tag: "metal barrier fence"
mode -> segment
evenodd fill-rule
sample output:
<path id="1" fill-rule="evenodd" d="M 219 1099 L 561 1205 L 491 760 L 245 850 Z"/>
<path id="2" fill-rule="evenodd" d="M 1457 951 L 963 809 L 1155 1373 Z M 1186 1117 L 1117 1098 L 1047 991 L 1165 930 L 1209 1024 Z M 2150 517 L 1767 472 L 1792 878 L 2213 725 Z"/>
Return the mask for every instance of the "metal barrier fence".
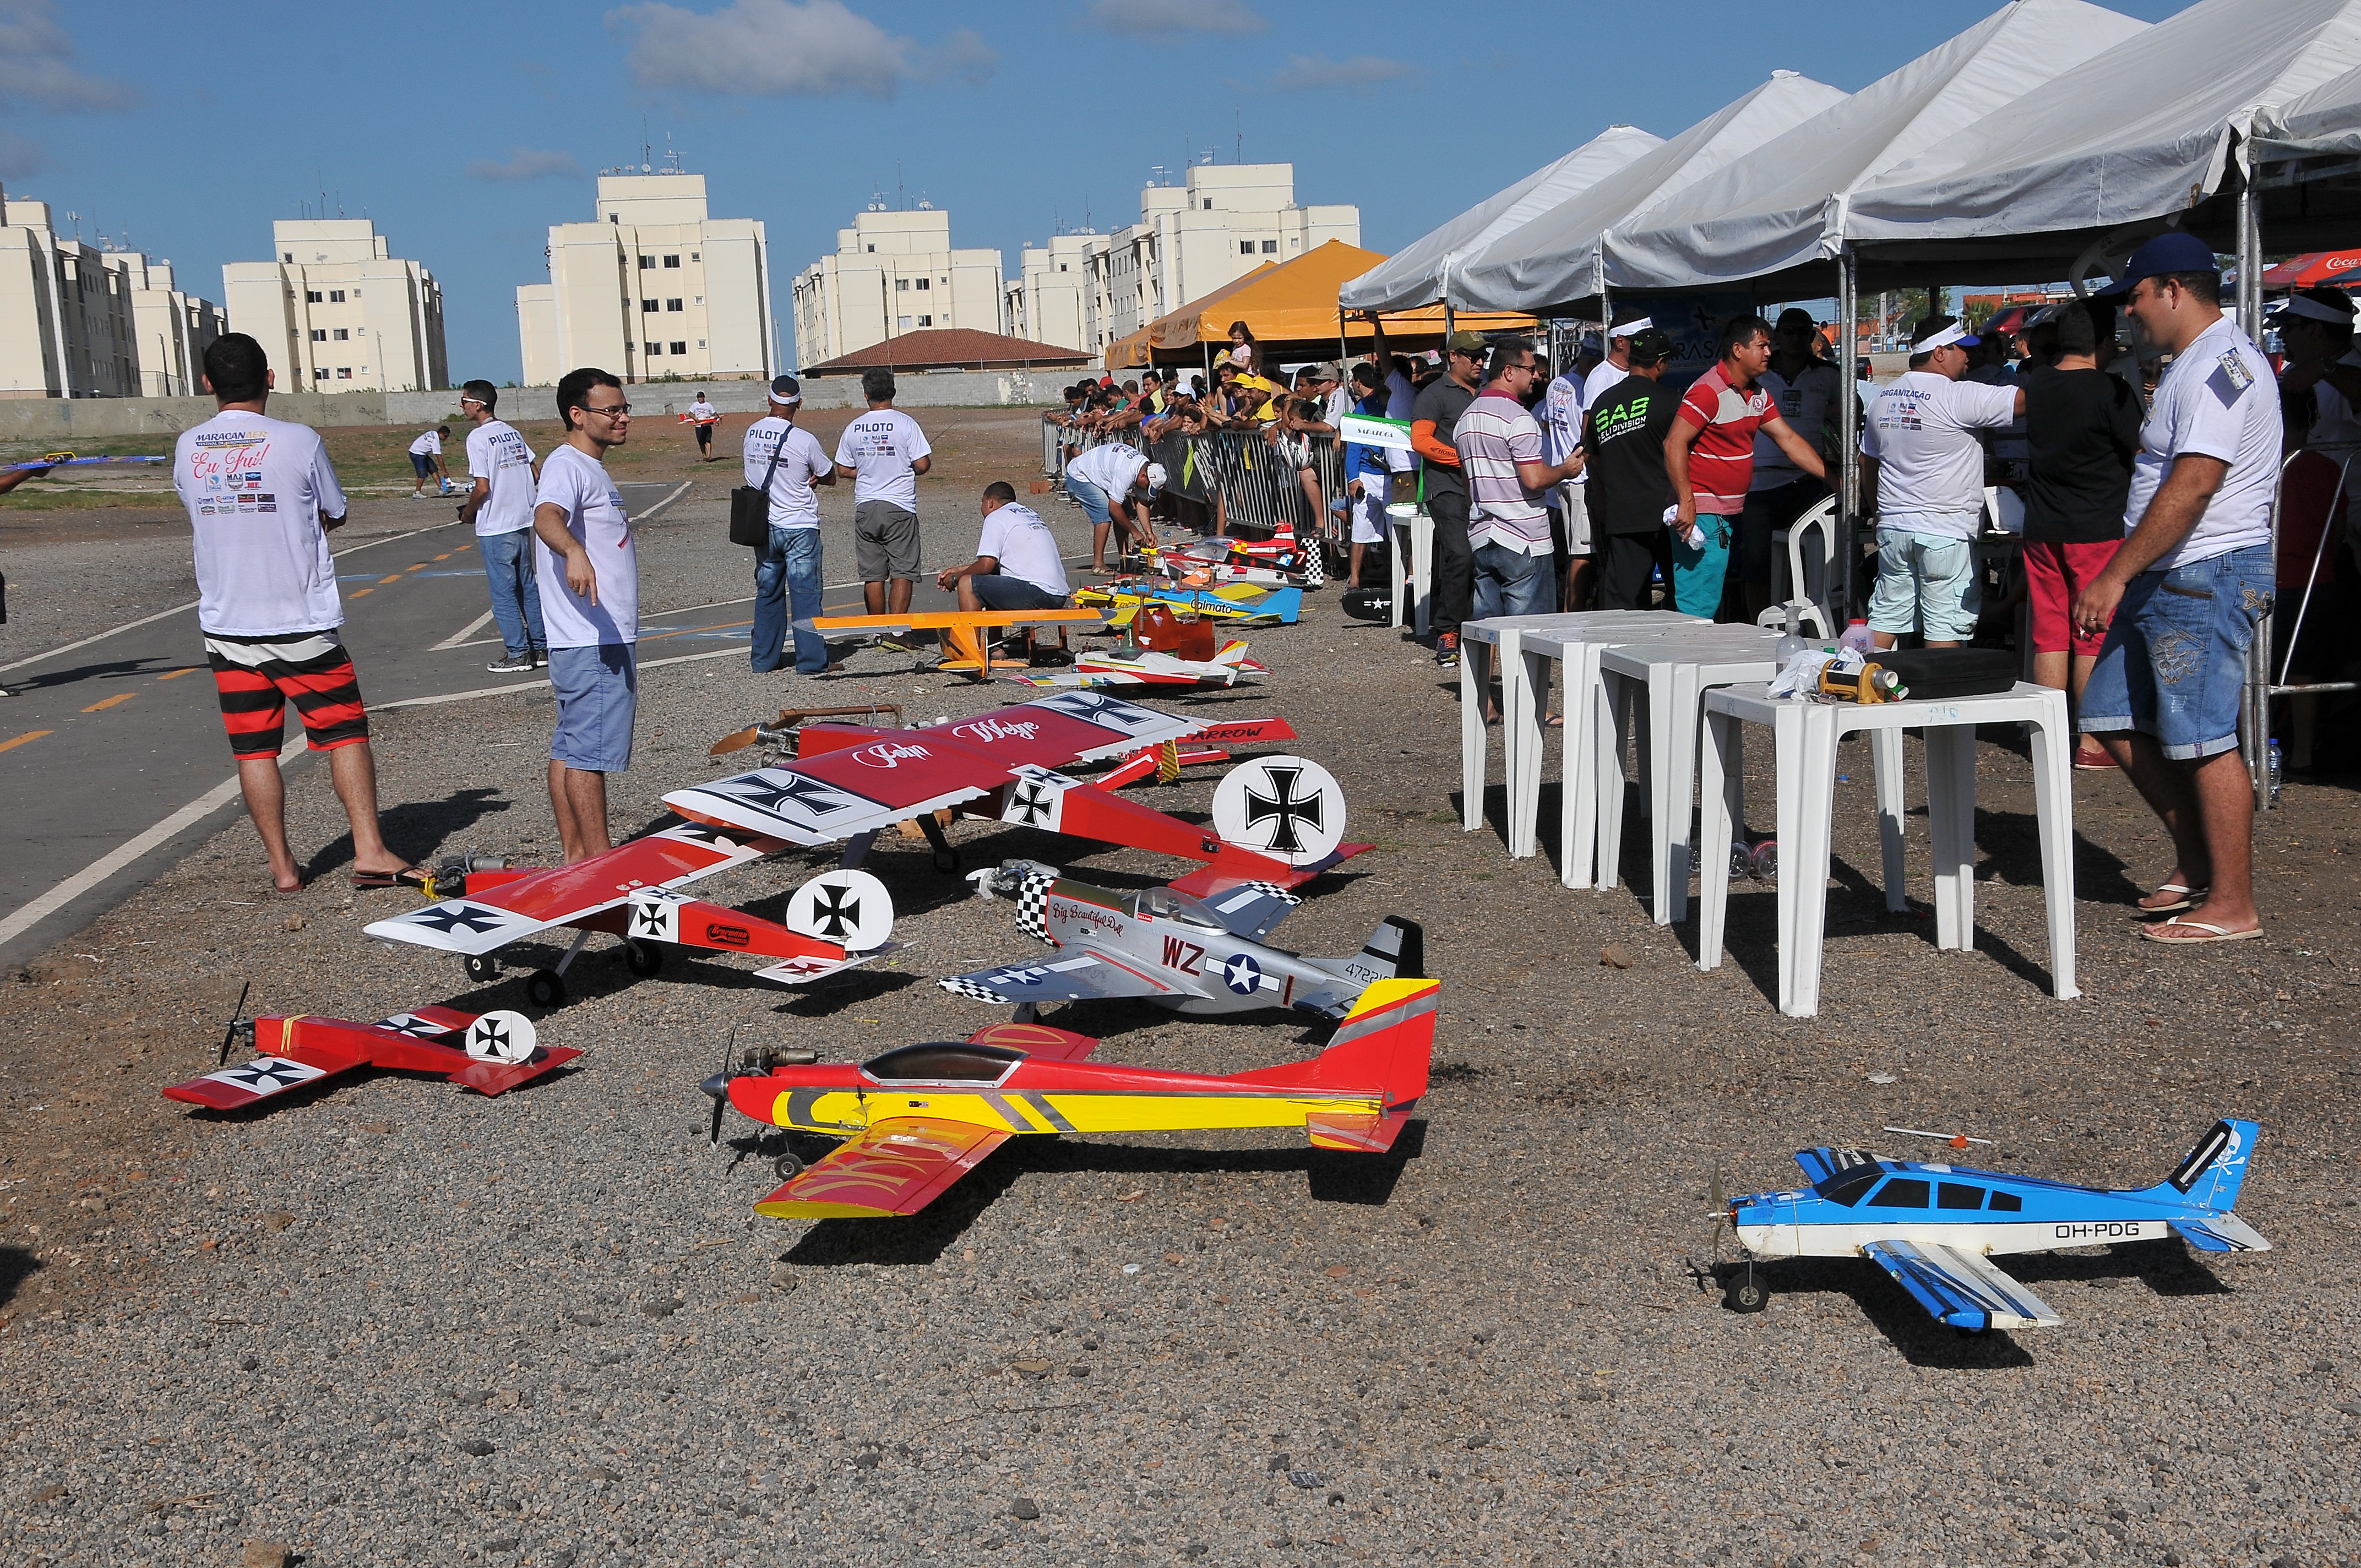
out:
<path id="1" fill-rule="evenodd" d="M 1146 447 L 1152 459 L 1167 468 L 1169 489 L 1178 498 L 1212 508 L 1222 532 L 1265 537 L 1289 528 L 1309 534 L 1320 521 L 1301 477 L 1306 466 L 1314 475 L 1323 504 L 1330 504 L 1344 495 L 1343 446 L 1334 435 L 1233 429 L 1191 435 L 1170 435 Z M 1072 432 L 1043 421 L 1042 472 L 1055 477 L 1079 451 L 1125 437 Z"/>

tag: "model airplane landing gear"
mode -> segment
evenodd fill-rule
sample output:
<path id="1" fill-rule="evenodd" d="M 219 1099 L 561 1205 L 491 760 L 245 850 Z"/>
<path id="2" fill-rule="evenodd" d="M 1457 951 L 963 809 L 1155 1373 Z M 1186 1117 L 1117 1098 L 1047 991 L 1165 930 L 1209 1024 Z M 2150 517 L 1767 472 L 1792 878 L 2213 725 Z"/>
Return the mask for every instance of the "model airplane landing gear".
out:
<path id="1" fill-rule="evenodd" d="M 544 969 L 533 971 L 525 981 L 526 998 L 537 1007 L 555 1008 L 563 1005 L 566 997 L 566 988 L 561 975 L 555 970 Z"/>
<path id="2" fill-rule="evenodd" d="M 775 1176 L 783 1183 L 793 1179 L 804 1171 L 807 1164 L 792 1151 L 777 1156 L 773 1162 L 773 1169 Z"/>
<path id="3" fill-rule="evenodd" d="M 663 946 L 655 942 L 635 938 L 626 938 L 622 945 L 623 959 L 628 971 L 637 979 L 649 979 L 660 974 L 666 958 Z"/>
<path id="4" fill-rule="evenodd" d="M 500 971 L 497 959 L 491 954 L 472 954 L 463 958 L 463 966 L 468 980 L 479 983 L 489 983 L 497 981 Z"/>
<path id="5" fill-rule="evenodd" d="M 1743 1314 L 1761 1312 L 1768 1307 L 1771 1293 L 1749 1266 L 1746 1272 L 1733 1279 L 1724 1292 L 1723 1304 L 1728 1310 Z"/>

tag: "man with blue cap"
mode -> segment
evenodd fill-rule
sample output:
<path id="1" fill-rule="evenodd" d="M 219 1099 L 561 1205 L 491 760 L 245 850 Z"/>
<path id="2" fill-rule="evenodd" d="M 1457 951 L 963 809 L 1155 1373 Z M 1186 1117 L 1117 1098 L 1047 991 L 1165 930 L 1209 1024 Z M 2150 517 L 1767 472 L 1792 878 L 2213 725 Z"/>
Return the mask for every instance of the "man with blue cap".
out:
<path id="1" fill-rule="evenodd" d="M 2104 297 L 2117 298 L 2147 343 L 2170 356 L 2144 423 L 2126 509 L 2127 536 L 2107 568 L 2076 597 L 2071 614 L 2077 627 L 2108 629 L 2081 704 L 2080 729 L 2101 738 L 2172 837 L 2177 859 L 2169 878 L 2137 905 L 2142 913 L 2175 916 L 2143 928 L 2146 938 L 2168 945 L 2232 941 L 2261 935 L 2251 887 L 2252 787 L 2238 751 L 2238 725 L 2248 653 L 2258 620 L 2271 607 L 2274 580 L 2270 522 L 2281 446 L 2279 392 L 2264 355 L 2220 309 L 2220 269 L 2209 245 L 2177 230 L 2143 243 Z"/>

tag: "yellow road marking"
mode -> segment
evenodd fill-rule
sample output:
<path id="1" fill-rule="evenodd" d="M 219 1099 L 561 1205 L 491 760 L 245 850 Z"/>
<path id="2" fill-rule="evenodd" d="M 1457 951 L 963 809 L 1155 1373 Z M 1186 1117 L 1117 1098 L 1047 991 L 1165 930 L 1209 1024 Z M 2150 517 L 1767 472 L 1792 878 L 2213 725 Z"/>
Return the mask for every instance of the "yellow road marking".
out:
<path id="1" fill-rule="evenodd" d="M 23 733 L 4 742 L 0 742 L 0 751 L 5 751 L 53 733 L 53 731 L 42 729 Z"/>
<path id="2" fill-rule="evenodd" d="M 447 560 L 453 553 L 445 553 L 432 559 L 436 562 Z"/>
<path id="3" fill-rule="evenodd" d="M 401 580 L 401 574 L 397 573 L 381 577 L 379 581 L 379 585 L 393 583 Z"/>
<path id="4" fill-rule="evenodd" d="M 206 668 L 206 666 L 187 666 L 159 674 L 156 678 L 159 680 L 170 680 L 200 669 Z"/>
<path id="5" fill-rule="evenodd" d="M 374 591 L 374 587 L 356 591 L 346 597 L 352 598 L 367 596 Z"/>
<path id="6" fill-rule="evenodd" d="M 127 691 L 102 700 L 82 709 L 85 714 L 102 710 L 129 700 L 136 696 L 136 692 Z"/>

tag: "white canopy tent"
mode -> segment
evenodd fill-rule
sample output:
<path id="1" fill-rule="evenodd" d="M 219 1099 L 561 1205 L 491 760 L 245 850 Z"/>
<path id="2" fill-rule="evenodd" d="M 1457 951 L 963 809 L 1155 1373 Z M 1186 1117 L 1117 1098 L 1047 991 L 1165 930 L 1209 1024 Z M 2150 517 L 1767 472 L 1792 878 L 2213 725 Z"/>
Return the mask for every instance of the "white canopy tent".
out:
<path id="1" fill-rule="evenodd" d="M 1633 218 L 1844 100 L 1841 90 L 1783 70 L 1763 84 L 1589 187 L 1467 255 L 1450 277 L 1447 298 L 1456 308 L 1538 310 L 1595 294 L 1600 246 L 1610 225 Z M 1488 302 L 1512 299 L 1521 302 L 1513 307 L 1494 306 Z"/>
<path id="2" fill-rule="evenodd" d="M 1617 228 L 1605 245 L 1607 280 L 1612 287 L 1653 289 L 1753 286 L 1759 293 L 1833 292 L 1830 263 L 1839 249 L 1853 193 L 1888 170 L 1945 145 L 1999 107 L 2147 29 L 2145 24 L 2082 0 L 2013 0 L 1992 16 L 1654 208 L 1639 223 Z M 2126 112 L 2125 95 L 2152 102 L 2147 82 L 2126 82 L 2114 97 L 2117 114 Z"/>
<path id="3" fill-rule="evenodd" d="M 1381 313 L 1419 308 L 1443 300 L 1457 262 L 1659 147 L 1664 139 L 1631 125 L 1613 125 L 1587 142 L 1424 236 L 1341 289 L 1339 303 L 1347 311 Z"/>
<path id="4" fill-rule="evenodd" d="M 2251 137 L 2251 159 L 2257 163 L 2319 156 L 2361 154 L 2361 68 L 2328 81 L 2290 103 L 2266 108 L 2255 116 Z"/>

